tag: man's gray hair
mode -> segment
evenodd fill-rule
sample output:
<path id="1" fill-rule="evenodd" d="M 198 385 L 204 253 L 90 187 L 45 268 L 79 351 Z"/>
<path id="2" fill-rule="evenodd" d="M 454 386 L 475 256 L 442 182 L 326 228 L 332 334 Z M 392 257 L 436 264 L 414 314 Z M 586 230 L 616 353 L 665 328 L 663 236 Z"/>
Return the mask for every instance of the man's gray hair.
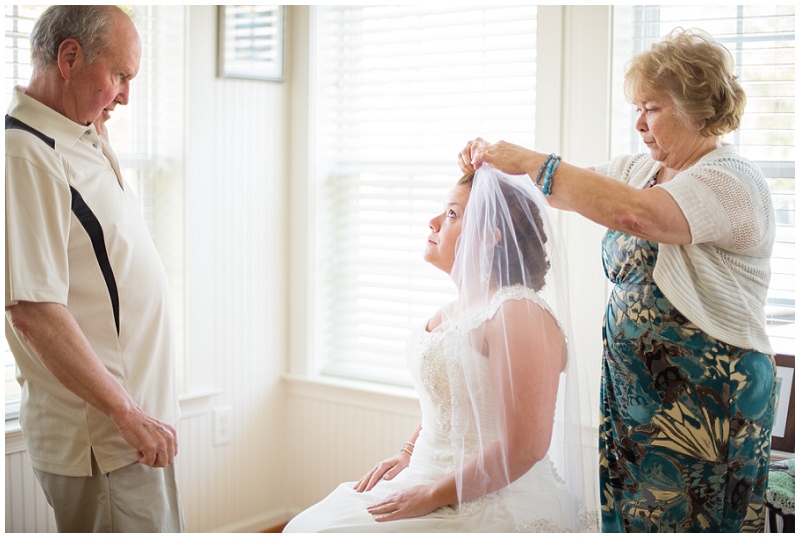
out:
<path id="1" fill-rule="evenodd" d="M 31 35 L 31 58 L 35 70 L 42 70 L 57 63 L 59 46 L 67 39 L 73 38 L 83 47 L 86 64 L 92 64 L 108 46 L 108 31 L 112 18 L 116 12 L 128 13 L 123 9 L 107 5 L 55 5 L 47 8 L 36 22 Z"/>

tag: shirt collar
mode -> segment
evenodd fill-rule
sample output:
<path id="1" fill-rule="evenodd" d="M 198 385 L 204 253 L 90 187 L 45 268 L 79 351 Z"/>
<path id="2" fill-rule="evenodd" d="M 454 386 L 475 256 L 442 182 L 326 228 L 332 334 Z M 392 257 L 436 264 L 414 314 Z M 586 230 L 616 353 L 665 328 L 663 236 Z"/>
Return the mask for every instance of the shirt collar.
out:
<path id="1" fill-rule="evenodd" d="M 56 140 L 57 144 L 71 146 L 88 131 L 95 132 L 94 125 L 87 126 L 81 125 L 73 121 L 51 108 L 25 94 L 25 88 L 17 85 L 12 93 L 12 99 L 8 110 L 8 114 L 35 129 Z"/>

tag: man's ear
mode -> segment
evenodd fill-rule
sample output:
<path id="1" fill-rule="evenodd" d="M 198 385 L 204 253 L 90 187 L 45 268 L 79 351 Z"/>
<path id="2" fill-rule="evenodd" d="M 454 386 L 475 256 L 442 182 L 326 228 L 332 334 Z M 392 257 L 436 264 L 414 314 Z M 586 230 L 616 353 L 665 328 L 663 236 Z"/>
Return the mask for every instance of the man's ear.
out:
<path id="1" fill-rule="evenodd" d="M 83 48 L 74 38 L 68 38 L 61 43 L 58 52 L 57 63 L 62 76 L 65 80 L 69 80 L 72 76 L 76 68 L 83 60 Z"/>

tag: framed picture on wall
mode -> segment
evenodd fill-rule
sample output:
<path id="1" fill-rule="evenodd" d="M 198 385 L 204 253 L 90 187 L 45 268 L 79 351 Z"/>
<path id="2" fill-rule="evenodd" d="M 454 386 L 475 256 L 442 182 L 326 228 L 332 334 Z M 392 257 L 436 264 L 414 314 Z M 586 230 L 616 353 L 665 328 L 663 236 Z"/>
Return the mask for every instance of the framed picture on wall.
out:
<path id="1" fill-rule="evenodd" d="M 284 81 L 284 30 L 285 8 L 281 5 L 219 5 L 219 76 L 280 81 Z"/>
<path id="2" fill-rule="evenodd" d="M 795 361 L 793 356 L 776 355 L 777 375 L 777 398 L 774 425 L 772 435 L 772 449 L 794 453 L 794 406 L 794 385 Z"/>

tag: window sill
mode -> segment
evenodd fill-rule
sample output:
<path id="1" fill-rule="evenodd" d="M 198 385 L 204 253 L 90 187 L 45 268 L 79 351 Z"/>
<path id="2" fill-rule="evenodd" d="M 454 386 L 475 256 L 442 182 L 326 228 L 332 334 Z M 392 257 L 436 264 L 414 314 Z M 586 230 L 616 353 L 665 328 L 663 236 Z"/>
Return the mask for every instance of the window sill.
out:
<path id="1" fill-rule="evenodd" d="M 307 376 L 284 374 L 282 378 L 285 389 L 289 395 L 328 402 L 351 405 L 395 413 L 405 413 L 416 416 L 420 415 L 419 399 L 414 389 L 376 383 L 324 376 Z"/>
<path id="2" fill-rule="evenodd" d="M 22 434 L 18 419 L 15 418 L 10 420 L 6 420 L 5 427 L 5 453 L 6 455 L 18 452 L 21 452 L 25 450 Z"/>

